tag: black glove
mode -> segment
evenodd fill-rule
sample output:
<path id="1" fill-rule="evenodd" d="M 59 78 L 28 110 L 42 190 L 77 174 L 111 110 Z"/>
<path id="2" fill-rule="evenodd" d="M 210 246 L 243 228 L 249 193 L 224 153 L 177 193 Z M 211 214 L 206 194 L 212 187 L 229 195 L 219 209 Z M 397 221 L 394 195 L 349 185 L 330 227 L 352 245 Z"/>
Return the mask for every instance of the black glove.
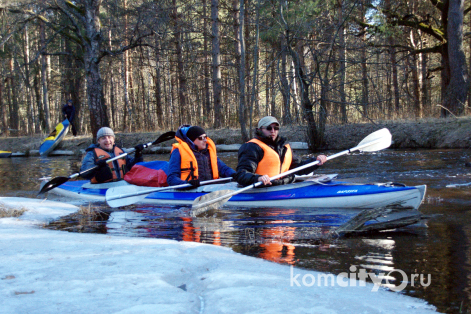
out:
<path id="1" fill-rule="evenodd" d="M 199 179 L 193 179 L 195 180 L 190 180 L 186 182 L 189 184 L 191 184 L 191 186 L 183 188 L 180 189 L 183 190 L 190 190 L 196 188 L 200 186 L 200 182 Z"/>
<path id="2" fill-rule="evenodd" d="M 235 180 L 237 173 L 236 171 L 235 173 L 234 173 L 231 175 L 229 176 L 232 177 L 233 180 Z"/>
<path id="3" fill-rule="evenodd" d="M 95 178 L 99 183 L 109 181 L 113 179 L 113 176 L 110 168 L 108 167 L 101 167 L 96 171 L 95 176 Z"/>
<path id="4" fill-rule="evenodd" d="M 189 180 L 188 183 L 192 185 L 193 188 L 196 188 L 200 186 L 200 182 L 199 179 L 195 179 L 193 180 Z"/>
<path id="5" fill-rule="evenodd" d="M 96 162 L 96 163 L 99 168 L 102 168 L 107 166 L 106 160 L 108 159 L 102 159 Z"/>
<path id="6" fill-rule="evenodd" d="M 147 147 L 143 144 L 140 144 L 134 147 L 136 153 L 138 153 L 142 152 L 144 148 L 145 148 Z"/>
<path id="7" fill-rule="evenodd" d="M 137 159 L 142 157 L 142 152 L 145 147 L 145 145 L 144 144 L 140 144 L 134 147 L 135 151 L 135 155 L 134 155 Z"/>

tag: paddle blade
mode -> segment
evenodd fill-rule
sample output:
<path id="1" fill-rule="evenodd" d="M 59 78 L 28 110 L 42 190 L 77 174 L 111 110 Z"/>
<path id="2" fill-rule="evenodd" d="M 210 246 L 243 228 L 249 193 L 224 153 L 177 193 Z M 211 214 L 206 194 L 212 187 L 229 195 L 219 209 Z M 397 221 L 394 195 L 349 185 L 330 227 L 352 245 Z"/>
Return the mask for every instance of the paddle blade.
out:
<path id="1" fill-rule="evenodd" d="M 232 197 L 234 190 L 219 190 L 221 191 L 216 191 L 206 194 L 195 199 L 192 205 L 192 208 L 190 212 L 190 216 L 195 217 L 199 216 L 209 211 L 218 209 Z"/>
<path id="2" fill-rule="evenodd" d="M 372 133 L 363 139 L 357 146 L 358 150 L 368 152 L 372 152 L 381 150 L 390 147 L 392 140 L 392 136 L 387 128 L 384 128 Z"/>
<path id="3" fill-rule="evenodd" d="M 152 145 L 156 145 L 163 142 L 170 140 L 175 138 L 175 134 L 177 134 L 173 131 L 169 131 L 159 136 L 152 144 Z"/>
<path id="4" fill-rule="evenodd" d="M 38 196 L 43 194 L 55 188 L 68 181 L 70 179 L 67 177 L 55 177 L 55 178 L 47 182 L 43 185 L 42 186 L 38 194 Z"/>
<path id="5" fill-rule="evenodd" d="M 131 205 L 141 201 L 148 196 L 151 192 L 144 194 L 143 191 L 143 187 L 130 185 L 117 187 L 109 188 L 106 193 L 106 201 L 109 206 L 114 208 L 119 207 Z M 155 188 L 151 188 L 147 187 L 147 190 L 155 190 Z"/>

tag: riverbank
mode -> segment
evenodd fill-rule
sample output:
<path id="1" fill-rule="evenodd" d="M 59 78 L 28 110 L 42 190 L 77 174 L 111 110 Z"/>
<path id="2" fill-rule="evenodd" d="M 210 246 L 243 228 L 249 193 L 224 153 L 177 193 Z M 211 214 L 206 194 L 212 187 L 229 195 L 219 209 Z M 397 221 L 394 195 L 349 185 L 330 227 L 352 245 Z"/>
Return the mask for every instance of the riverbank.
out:
<path id="1" fill-rule="evenodd" d="M 471 149 L 471 116 L 461 118 L 431 119 L 404 121 L 385 121 L 374 124 L 370 123 L 364 124 L 326 125 L 326 145 L 320 150 L 342 150 L 356 146 L 361 140 L 369 134 L 381 128 L 388 128 L 393 136 L 393 143 L 391 148 L 422 148 L 435 149 L 456 148 Z M 0 137 L 0 150 L 24 153 L 28 156 L 31 151 L 38 150 L 45 135 L 34 135 L 36 136 Z M 163 131 L 142 133 L 122 133 L 116 132 L 116 143 L 122 147 L 130 148 L 138 144 L 154 141 Z M 241 144 L 240 129 L 206 129 L 208 135 L 213 139 L 216 144 Z M 69 133 L 57 149 L 69 151 L 79 154 L 91 144 L 92 140 L 91 134 L 74 137 Z M 306 142 L 306 126 L 282 126 L 280 135 L 287 137 L 292 142 Z M 161 147 L 170 147 L 171 141 L 159 145 Z"/>

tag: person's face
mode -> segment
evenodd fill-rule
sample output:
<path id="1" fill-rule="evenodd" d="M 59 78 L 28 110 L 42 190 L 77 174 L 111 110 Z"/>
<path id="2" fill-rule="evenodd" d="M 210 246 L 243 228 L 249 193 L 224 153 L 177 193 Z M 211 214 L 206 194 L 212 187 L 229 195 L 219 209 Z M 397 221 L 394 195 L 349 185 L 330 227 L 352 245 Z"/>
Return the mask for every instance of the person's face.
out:
<path id="1" fill-rule="evenodd" d="M 113 136 L 103 136 L 98 139 L 98 143 L 101 149 L 107 150 L 111 150 L 113 147 L 115 139 Z"/>
<path id="2" fill-rule="evenodd" d="M 68 102 L 68 105 L 71 106 L 72 106 L 72 102 Z"/>
<path id="3" fill-rule="evenodd" d="M 261 129 L 264 136 L 272 138 L 272 140 L 275 140 L 277 138 L 279 131 L 279 125 L 276 123 L 272 123 L 270 126 L 266 127 L 262 127 Z"/>
<path id="4" fill-rule="evenodd" d="M 207 144 L 207 138 L 206 134 L 202 134 L 202 135 L 196 138 L 193 142 L 198 149 L 198 150 L 202 150 L 206 148 Z"/>

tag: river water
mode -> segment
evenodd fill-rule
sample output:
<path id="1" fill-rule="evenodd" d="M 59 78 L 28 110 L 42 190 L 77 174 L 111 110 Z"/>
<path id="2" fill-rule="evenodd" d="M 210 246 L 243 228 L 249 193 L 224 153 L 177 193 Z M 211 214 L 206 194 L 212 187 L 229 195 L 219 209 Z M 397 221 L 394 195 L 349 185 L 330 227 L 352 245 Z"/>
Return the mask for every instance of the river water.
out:
<path id="1" fill-rule="evenodd" d="M 66 218 L 54 223 L 49 227 L 72 231 L 105 233 L 118 235 L 175 239 L 181 241 L 193 241 L 230 247 L 236 252 L 294 266 L 336 274 L 345 273 L 358 278 L 361 269 L 377 275 L 384 272 L 392 286 L 403 286 L 402 293 L 423 299 L 436 306 L 440 312 L 470 312 L 471 305 L 471 186 L 446 187 L 452 184 L 463 184 L 471 182 L 471 168 L 465 166 L 465 162 L 471 161 L 471 150 L 387 150 L 375 153 L 358 153 L 333 159 L 319 169 L 317 173 L 338 173 L 340 178 L 356 179 L 360 182 L 398 182 L 410 185 L 427 185 L 427 195 L 419 211 L 430 216 L 423 223 L 391 231 L 352 237 L 336 238 L 325 238 L 326 233 L 352 218 L 352 213 L 319 214 L 315 211 L 295 208 L 282 209 L 264 208 L 256 209 L 226 208 L 210 219 L 188 217 L 188 209 L 171 206 L 132 205 L 120 210 L 113 210 L 103 203 L 95 203 L 92 207 L 102 212 L 94 220 Z M 39 178 L 46 176 L 66 176 L 79 171 L 80 157 L 66 157 L 37 158 L 0 158 L 0 196 L 36 197 L 39 186 Z M 220 153 L 220 158 L 235 169 L 237 153 Z M 145 155 L 145 160 L 168 160 L 168 155 Z M 85 204 L 77 200 L 65 200 L 77 204 Z M 65 201 L 49 194 L 47 198 Z M 306 157 L 306 152 L 297 152 Z"/>

